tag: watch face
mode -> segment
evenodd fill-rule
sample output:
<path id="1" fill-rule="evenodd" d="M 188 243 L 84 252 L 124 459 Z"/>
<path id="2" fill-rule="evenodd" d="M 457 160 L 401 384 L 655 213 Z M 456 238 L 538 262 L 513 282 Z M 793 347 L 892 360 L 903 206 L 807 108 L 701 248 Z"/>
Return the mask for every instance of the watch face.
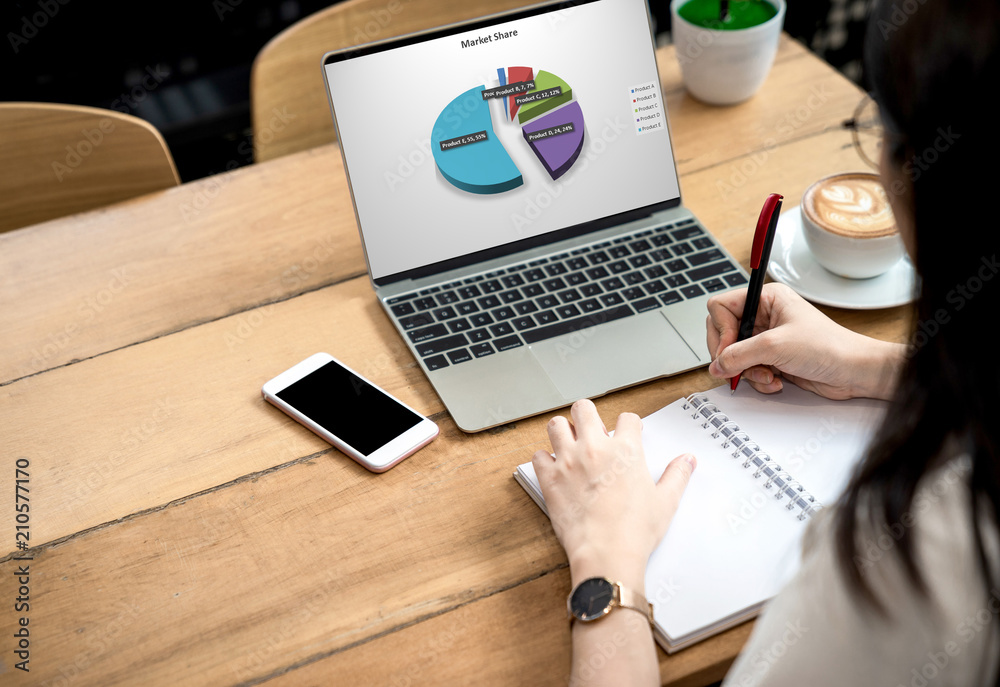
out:
<path id="1" fill-rule="evenodd" d="M 614 595 L 614 588 L 611 582 L 603 578 L 590 578 L 580 583 L 573 592 L 570 602 L 571 611 L 576 618 L 582 621 L 593 620 L 609 613 Z"/>

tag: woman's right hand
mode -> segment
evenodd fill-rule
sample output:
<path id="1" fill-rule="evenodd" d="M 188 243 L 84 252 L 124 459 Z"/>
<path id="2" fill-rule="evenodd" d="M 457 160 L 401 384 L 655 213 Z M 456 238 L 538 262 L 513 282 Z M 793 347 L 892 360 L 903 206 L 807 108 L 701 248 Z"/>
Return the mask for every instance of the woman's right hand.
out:
<path id="1" fill-rule="evenodd" d="M 837 324 L 784 284 L 772 283 L 764 285 L 752 338 L 736 343 L 747 291 L 735 290 L 711 297 L 708 303 L 707 339 L 712 361 L 708 371 L 715 377 L 730 378 L 738 374 L 760 392 L 772 393 L 782 389 L 782 377 L 801 387 L 831 399 L 843 399 L 855 397 L 890 398 L 907 351 L 904 345 L 881 341 L 859 334 Z"/>

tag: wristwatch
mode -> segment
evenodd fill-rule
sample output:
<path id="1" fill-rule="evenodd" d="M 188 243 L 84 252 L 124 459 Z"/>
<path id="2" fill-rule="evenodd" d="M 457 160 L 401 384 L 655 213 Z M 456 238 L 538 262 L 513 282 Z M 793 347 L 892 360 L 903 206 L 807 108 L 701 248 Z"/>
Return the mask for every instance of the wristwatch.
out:
<path id="1" fill-rule="evenodd" d="M 589 622 L 602 618 L 618 607 L 633 610 L 643 614 L 651 625 L 653 624 L 653 607 L 643 596 L 622 586 L 622 584 L 602 577 L 593 577 L 582 581 L 573 589 L 567 599 L 567 612 L 570 620 L 579 620 L 583 622 Z"/>

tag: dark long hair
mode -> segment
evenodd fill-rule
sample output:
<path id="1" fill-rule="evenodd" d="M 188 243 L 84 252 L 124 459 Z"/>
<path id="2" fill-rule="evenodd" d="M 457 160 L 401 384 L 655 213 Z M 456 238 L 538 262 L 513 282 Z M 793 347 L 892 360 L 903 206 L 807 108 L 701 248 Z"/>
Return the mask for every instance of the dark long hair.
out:
<path id="1" fill-rule="evenodd" d="M 876 0 L 868 25 L 865 49 L 865 74 L 883 116 L 888 158 L 903 180 L 891 190 L 911 210 L 916 242 L 915 266 L 923 282 L 911 333 L 910 350 L 892 404 L 865 458 L 840 501 L 835 524 L 840 568 L 856 595 L 887 613 L 866 581 L 858 534 L 863 528 L 899 536 L 894 550 L 914 587 L 926 598 L 929 590 L 917 564 L 910 527 L 919 479 L 962 452 L 972 457 L 968 474 L 978 561 L 988 587 L 994 583 L 983 540 L 980 517 L 997 520 L 1000 507 L 1000 365 L 993 333 L 1000 310 L 1000 276 L 997 263 L 1000 144 L 1000 119 L 987 103 L 1000 85 L 1000 3 L 994 0 Z"/>

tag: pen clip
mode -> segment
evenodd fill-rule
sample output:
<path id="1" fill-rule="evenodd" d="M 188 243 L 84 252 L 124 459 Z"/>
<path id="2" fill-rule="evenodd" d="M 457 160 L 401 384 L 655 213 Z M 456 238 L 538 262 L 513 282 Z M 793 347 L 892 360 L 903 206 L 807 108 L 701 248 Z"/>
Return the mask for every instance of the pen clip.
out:
<path id="1" fill-rule="evenodd" d="M 770 247 L 769 235 L 772 238 L 775 227 L 783 196 L 772 192 L 765 201 L 758 219 L 751 254 L 751 269 L 759 269 L 766 249 Z"/>

